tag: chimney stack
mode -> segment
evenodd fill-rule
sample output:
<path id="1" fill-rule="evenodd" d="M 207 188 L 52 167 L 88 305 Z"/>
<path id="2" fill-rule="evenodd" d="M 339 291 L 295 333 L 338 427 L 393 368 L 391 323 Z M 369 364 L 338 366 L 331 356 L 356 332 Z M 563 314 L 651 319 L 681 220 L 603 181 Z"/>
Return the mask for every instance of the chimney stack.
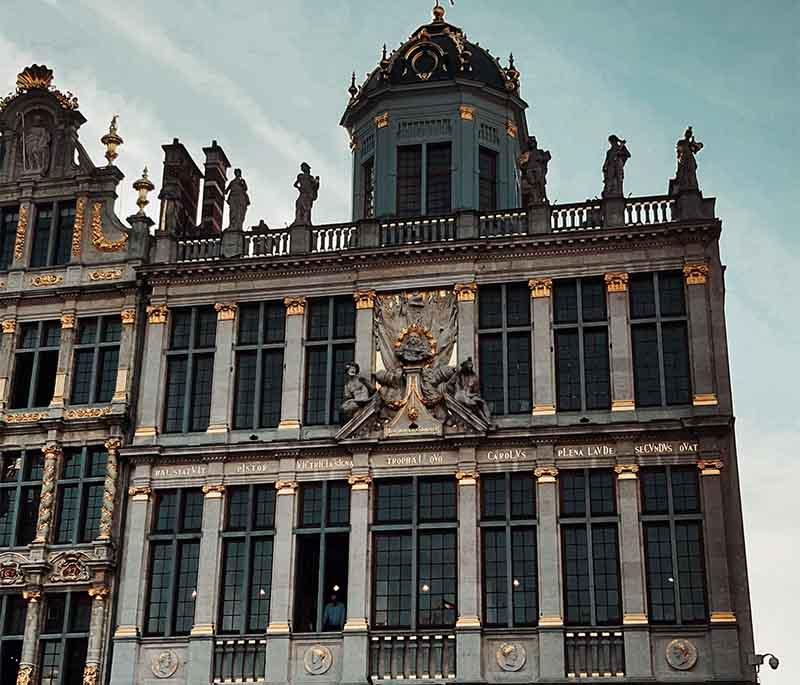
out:
<path id="1" fill-rule="evenodd" d="M 225 198 L 225 190 L 227 182 L 227 171 L 230 167 L 230 163 L 221 147 L 220 147 L 215 139 L 209 147 L 202 148 L 205 155 L 205 176 L 201 214 L 201 230 L 207 234 L 211 233 L 218 234 L 223 230 L 223 214 Z"/>
<path id="2" fill-rule="evenodd" d="M 188 237 L 195 233 L 200 184 L 203 175 L 180 140 L 176 137 L 172 143 L 161 146 L 165 154 L 161 189 L 159 196 L 161 203 L 159 230 L 168 232 L 178 237 Z"/>

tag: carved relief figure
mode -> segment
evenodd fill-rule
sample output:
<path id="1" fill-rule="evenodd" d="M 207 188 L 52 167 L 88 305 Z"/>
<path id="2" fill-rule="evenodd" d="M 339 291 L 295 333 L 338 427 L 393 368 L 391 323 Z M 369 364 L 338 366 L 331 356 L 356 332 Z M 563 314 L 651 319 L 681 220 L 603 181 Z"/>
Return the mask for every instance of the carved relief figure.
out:
<path id="1" fill-rule="evenodd" d="M 41 116 L 34 116 L 31 121 L 26 121 L 23 113 L 21 119 L 22 136 L 23 168 L 25 172 L 31 172 L 46 173 L 49 167 L 51 135 L 45 126 Z"/>
<path id="2" fill-rule="evenodd" d="M 241 169 L 234 169 L 234 178 L 226 188 L 227 200 L 230 209 L 229 216 L 229 229 L 234 230 L 242 230 L 244 223 L 247 209 L 250 203 L 247 184 L 242 177 Z"/>
<path id="3" fill-rule="evenodd" d="M 671 184 L 671 194 L 678 192 L 690 190 L 699 190 L 699 186 L 697 176 L 697 166 L 696 155 L 703 147 L 703 143 L 695 141 L 692 127 L 690 125 L 685 132 L 683 138 L 677 141 L 676 145 L 677 163 L 676 177 Z"/>
<path id="4" fill-rule="evenodd" d="M 313 205 L 317 198 L 320 185 L 319 175 L 315 177 L 311 176 L 311 168 L 305 161 L 301 165 L 301 172 L 297 177 L 294 186 L 298 191 L 299 195 L 296 201 L 296 212 L 293 226 L 311 226 L 311 213 Z"/>
<path id="5" fill-rule="evenodd" d="M 519 166 L 521 173 L 521 190 L 523 207 L 529 207 L 535 205 L 544 204 L 548 202 L 546 194 L 546 177 L 551 156 L 550 152 L 539 148 L 536 138 L 532 136 L 528 139 L 529 150 L 519 157 Z"/>
<path id="6" fill-rule="evenodd" d="M 474 369 L 473 361 L 471 357 L 463 361 L 455 375 L 453 389 L 454 398 L 487 423 L 491 423 L 491 412 L 488 403 L 480 396 L 480 384 L 478 376 Z"/>
<path id="7" fill-rule="evenodd" d="M 345 366 L 346 382 L 343 392 L 343 401 L 341 405 L 341 411 L 346 417 L 350 418 L 369 402 L 376 391 L 375 387 L 366 379 L 360 375 L 360 366 L 356 363 L 350 363 Z"/>
<path id="8" fill-rule="evenodd" d="M 610 147 L 606 154 L 605 160 L 602 168 L 604 181 L 604 186 L 602 194 L 602 198 L 619 198 L 623 197 L 624 166 L 631 155 L 626 146 L 626 141 L 613 134 L 608 139 Z"/>

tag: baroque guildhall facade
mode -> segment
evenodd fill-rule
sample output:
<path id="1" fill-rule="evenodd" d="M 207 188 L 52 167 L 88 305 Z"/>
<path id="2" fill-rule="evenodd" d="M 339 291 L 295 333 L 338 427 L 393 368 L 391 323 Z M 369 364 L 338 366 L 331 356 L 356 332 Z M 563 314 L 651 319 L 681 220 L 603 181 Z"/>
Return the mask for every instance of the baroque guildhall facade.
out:
<path id="1" fill-rule="evenodd" d="M 177 138 L 166 146 L 157 222 L 145 213 L 153 183 L 144 175 L 134 183 L 140 211 L 123 222 L 113 211 L 122 174 L 114 163 L 122 140 L 114 119 L 103 141 L 107 163 L 96 167 L 77 138 L 83 119 L 74 95 L 58 91 L 46 66 L 27 67 L 0 109 L 0 684 L 376 683 L 393 681 L 550 683 L 578 681 L 754 683 L 753 646 L 728 365 L 719 218 L 697 183 L 698 143 L 690 127 L 677 143 L 677 171 L 664 195 L 625 197 L 626 141 L 610 135 L 600 200 L 550 204 L 545 183 L 550 154 L 529 134 L 513 57 L 506 66 L 448 22 L 438 2 L 432 19 L 381 61 L 360 85 L 353 76 L 342 124 L 350 134 L 353 163 L 352 221 L 314 227 L 310 215 L 321 184 L 305 163 L 297 179 L 296 218 L 289 228 L 274 230 L 246 219 L 249 189 L 216 140 L 207 148 L 202 170 Z"/>

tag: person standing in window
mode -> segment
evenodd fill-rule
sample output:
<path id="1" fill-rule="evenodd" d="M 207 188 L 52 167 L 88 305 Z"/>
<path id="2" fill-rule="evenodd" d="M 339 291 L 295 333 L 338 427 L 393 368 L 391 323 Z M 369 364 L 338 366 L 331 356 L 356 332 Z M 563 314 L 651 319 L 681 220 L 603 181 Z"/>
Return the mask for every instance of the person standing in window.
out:
<path id="1" fill-rule="evenodd" d="M 345 621 L 345 605 L 339 599 L 335 593 L 331 595 L 330 600 L 324 607 L 323 620 L 323 631 L 336 631 L 342 629 Z"/>

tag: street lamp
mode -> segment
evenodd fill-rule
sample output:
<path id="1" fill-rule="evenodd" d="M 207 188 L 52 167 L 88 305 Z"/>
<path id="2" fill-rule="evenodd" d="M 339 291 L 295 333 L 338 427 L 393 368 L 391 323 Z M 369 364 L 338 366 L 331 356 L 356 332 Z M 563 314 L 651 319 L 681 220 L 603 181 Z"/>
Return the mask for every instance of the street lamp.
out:
<path id="1" fill-rule="evenodd" d="M 776 670 L 779 666 L 780 663 L 778 658 L 774 654 L 768 653 L 763 654 L 754 654 L 748 656 L 748 665 L 755 666 L 758 681 L 758 675 L 760 668 L 764 663 L 765 659 L 769 657 L 767 662 L 772 670 Z"/>

